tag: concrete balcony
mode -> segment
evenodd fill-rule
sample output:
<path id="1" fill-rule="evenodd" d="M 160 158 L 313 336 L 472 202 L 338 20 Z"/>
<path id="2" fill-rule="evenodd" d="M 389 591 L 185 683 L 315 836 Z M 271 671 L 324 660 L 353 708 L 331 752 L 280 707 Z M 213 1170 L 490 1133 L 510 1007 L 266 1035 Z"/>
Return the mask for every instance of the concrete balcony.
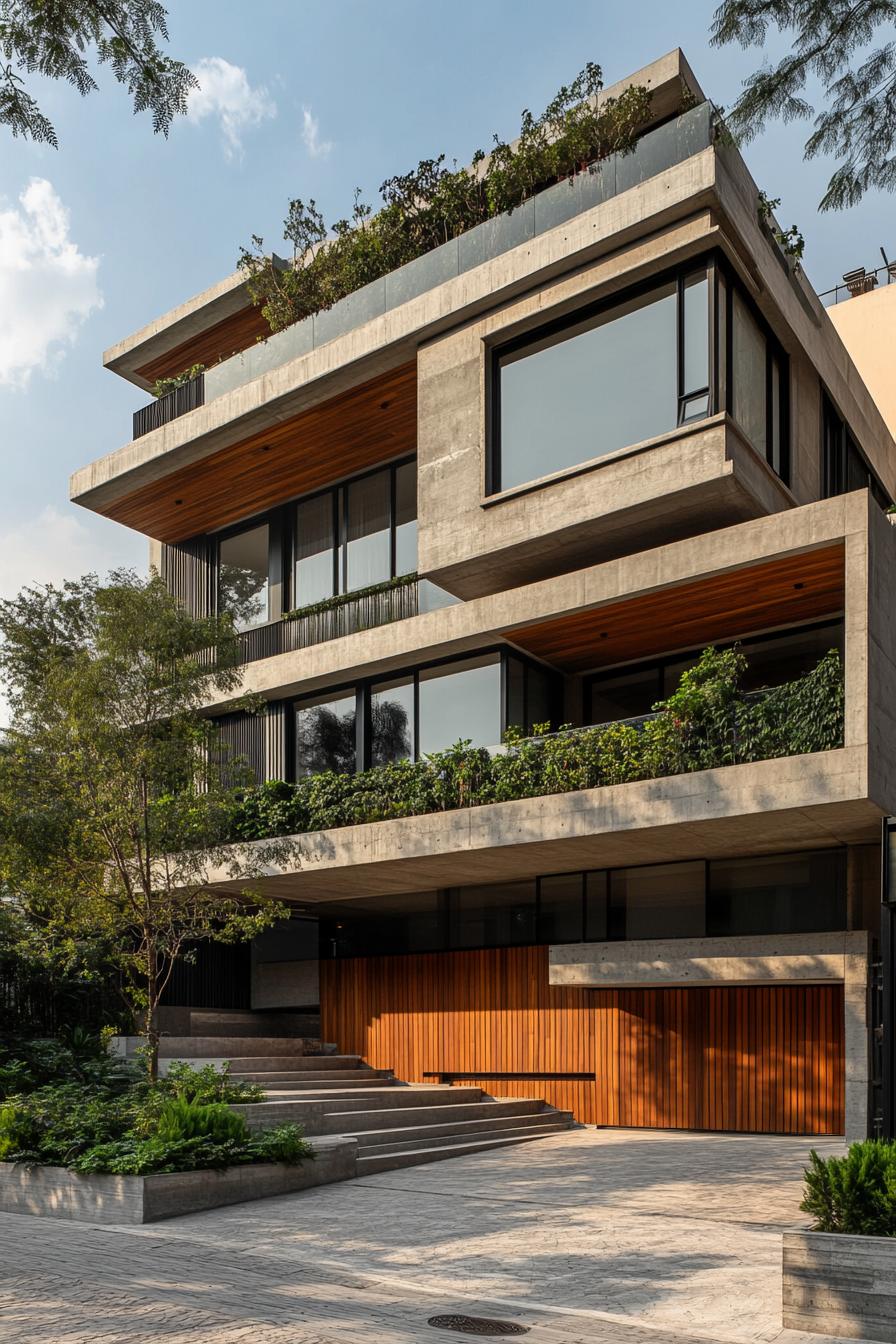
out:
<path id="1" fill-rule="evenodd" d="M 880 576 L 896 559 L 896 534 L 864 493 L 794 511 L 787 516 L 789 572 L 776 570 L 782 601 L 809 600 L 812 615 L 825 585 L 799 564 L 840 565 L 840 587 L 827 585 L 823 605 L 842 614 L 845 628 L 843 746 L 833 749 L 577 791 L 348 826 L 294 836 L 296 856 L 282 870 L 272 866 L 264 888 L 286 899 L 311 902 L 513 879 L 544 873 L 878 841 L 881 816 L 896 811 L 896 771 L 879 729 L 896 698 L 896 626 Z M 678 585 L 682 608 L 676 608 L 675 585 L 665 584 L 661 566 L 680 546 L 639 557 L 655 582 L 610 604 L 580 606 L 571 621 L 544 620 L 515 631 L 521 647 L 551 644 L 555 660 L 594 658 L 582 648 L 627 640 L 630 655 L 669 638 L 680 619 L 714 620 L 711 604 L 696 600 L 694 588 Z M 682 549 L 690 552 L 713 543 L 732 563 L 727 575 L 704 576 L 706 586 L 718 581 L 716 614 L 746 596 L 757 620 L 767 623 L 773 594 L 757 561 L 756 543 L 772 541 L 772 519 L 702 538 Z M 583 580 L 593 593 L 597 573 L 603 566 Z M 744 608 L 730 618 L 744 622 Z"/>

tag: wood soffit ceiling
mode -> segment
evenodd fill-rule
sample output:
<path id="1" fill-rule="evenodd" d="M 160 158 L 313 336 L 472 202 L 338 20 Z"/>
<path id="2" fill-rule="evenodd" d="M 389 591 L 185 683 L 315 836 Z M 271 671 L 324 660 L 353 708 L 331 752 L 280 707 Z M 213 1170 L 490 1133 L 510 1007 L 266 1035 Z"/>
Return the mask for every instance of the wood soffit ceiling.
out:
<path id="1" fill-rule="evenodd" d="M 196 364 L 212 365 L 255 344 L 259 337 L 271 336 L 270 326 L 259 309 L 253 305 L 235 312 L 212 326 L 196 334 L 136 369 L 136 373 L 152 383 L 161 378 L 175 376 Z"/>
<path id="2" fill-rule="evenodd" d="M 644 658 L 664 652 L 701 646 L 782 625 L 835 615 L 843 610 L 845 598 L 843 544 L 836 544 L 707 578 L 507 632 L 506 637 L 516 645 L 566 672 L 582 672 Z"/>
<path id="3" fill-rule="evenodd" d="M 405 453 L 416 451 L 416 365 L 413 361 L 361 385 L 177 471 L 114 502 L 101 511 L 120 522 L 158 540 L 171 543 L 217 529 Z"/>

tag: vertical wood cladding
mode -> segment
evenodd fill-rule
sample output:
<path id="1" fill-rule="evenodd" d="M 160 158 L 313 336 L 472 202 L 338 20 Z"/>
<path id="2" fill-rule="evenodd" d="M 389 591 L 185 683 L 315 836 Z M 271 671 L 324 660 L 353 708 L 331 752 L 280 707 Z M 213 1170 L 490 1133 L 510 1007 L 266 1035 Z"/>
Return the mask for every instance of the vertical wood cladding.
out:
<path id="1" fill-rule="evenodd" d="M 581 1122 L 607 1125 L 759 1132 L 840 1134 L 844 1124 L 843 986 L 738 987 L 681 989 L 593 990 L 549 986 L 546 946 L 325 961 L 321 963 L 322 1038 L 338 1042 L 342 1052 L 362 1054 L 374 1067 L 392 1067 L 401 1078 L 420 1083 L 428 1073 L 462 1073 L 496 1096 L 543 1096 L 552 1105 L 571 1110 Z M 588 1073 L 592 1079 L 490 1079 L 490 1073 Z"/>
<path id="2" fill-rule="evenodd" d="M 217 606 L 217 555 L 215 538 L 210 537 L 199 537 L 174 545 L 163 544 L 161 554 L 161 576 L 168 589 L 192 616 L 201 617 L 213 614 Z"/>
<path id="3" fill-rule="evenodd" d="M 256 782 L 261 783 L 267 779 L 267 717 L 265 713 L 253 714 L 240 711 L 220 717 L 217 721 L 221 742 L 226 749 L 223 757 L 226 771 L 226 762 L 235 758 L 243 758 L 251 768 Z"/>

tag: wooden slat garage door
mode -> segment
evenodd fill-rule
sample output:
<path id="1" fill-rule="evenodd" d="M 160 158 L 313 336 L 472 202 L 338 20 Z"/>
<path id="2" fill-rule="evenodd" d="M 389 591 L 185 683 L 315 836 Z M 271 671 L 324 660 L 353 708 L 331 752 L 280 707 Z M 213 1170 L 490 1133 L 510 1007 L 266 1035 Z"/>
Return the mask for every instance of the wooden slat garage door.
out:
<path id="1" fill-rule="evenodd" d="M 843 987 L 839 986 L 605 990 L 549 985 L 548 949 L 544 946 L 337 960 L 320 963 L 323 1037 L 408 1081 L 432 1081 L 432 1074 L 453 1074 L 497 1096 L 539 1096 L 590 1124 L 821 1134 L 844 1132 Z"/>
<path id="2" fill-rule="evenodd" d="M 844 1121 L 843 986 L 794 986 L 608 991 L 599 993 L 596 1052 L 596 1122 L 610 1125 L 748 1132 L 842 1134 Z"/>

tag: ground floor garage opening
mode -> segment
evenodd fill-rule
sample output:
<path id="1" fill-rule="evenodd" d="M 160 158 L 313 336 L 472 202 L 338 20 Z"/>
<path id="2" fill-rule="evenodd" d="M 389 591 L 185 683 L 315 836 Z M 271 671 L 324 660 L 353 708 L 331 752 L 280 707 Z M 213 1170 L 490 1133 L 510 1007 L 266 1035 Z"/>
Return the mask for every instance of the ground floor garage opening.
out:
<path id="1" fill-rule="evenodd" d="M 845 1132 L 844 987 L 839 983 L 655 988 L 597 988 L 550 984 L 548 946 L 533 946 L 397 956 L 347 957 L 321 962 L 322 1032 L 344 1052 L 361 1054 L 374 1068 L 391 1068 L 406 1081 L 473 1083 L 496 1096 L 541 1097 L 587 1124 L 750 1133 L 836 1135 Z"/>

